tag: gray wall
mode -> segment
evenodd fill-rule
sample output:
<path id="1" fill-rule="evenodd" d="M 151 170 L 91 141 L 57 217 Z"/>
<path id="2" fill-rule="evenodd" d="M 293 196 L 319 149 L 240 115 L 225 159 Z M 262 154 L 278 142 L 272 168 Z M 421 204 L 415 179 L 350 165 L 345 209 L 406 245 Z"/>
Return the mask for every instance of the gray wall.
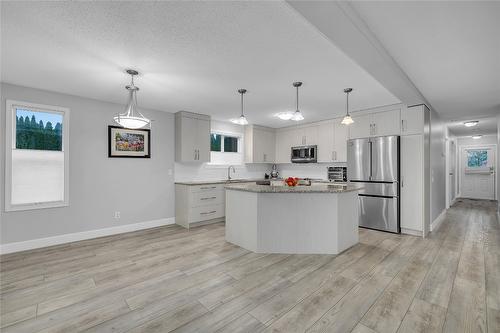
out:
<path id="1" fill-rule="evenodd" d="M 175 217 L 173 175 L 168 175 L 168 170 L 174 168 L 174 117 L 172 113 L 148 110 L 144 110 L 145 116 L 154 120 L 151 136 L 151 159 L 107 158 L 107 126 L 112 124 L 112 116 L 118 112 L 123 112 L 124 106 L 85 98 L 1 83 L 0 147 L 1 151 L 1 196 L 0 200 L 1 214 L 1 244 L 111 227 L 157 219 Z M 70 108 L 70 153 L 69 207 L 44 209 L 15 212 L 4 212 L 4 186 L 5 146 L 4 142 L 6 106 L 6 99 L 61 106 Z M 117 220 L 113 216 L 115 211 L 121 211 L 121 218 Z"/>
<path id="2" fill-rule="evenodd" d="M 445 124 L 434 110 L 431 110 L 430 118 L 430 166 L 431 172 L 430 176 L 431 186 L 430 184 L 431 200 L 430 206 L 431 212 L 431 223 L 438 217 L 445 208 L 446 204 L 446 174 L 445 151 Z"/>

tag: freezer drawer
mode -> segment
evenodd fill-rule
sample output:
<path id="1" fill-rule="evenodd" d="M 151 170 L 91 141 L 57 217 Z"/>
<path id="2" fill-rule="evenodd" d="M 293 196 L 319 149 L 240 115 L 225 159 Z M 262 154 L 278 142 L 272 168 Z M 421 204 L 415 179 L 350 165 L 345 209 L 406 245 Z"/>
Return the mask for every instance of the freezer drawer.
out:
<path id="1" fill-rule="evenodd" d="M 400 232 L 400 228 L 398 224 L 398 198 L 390 198 L 359 195 L 359 205 L 360 209 L 359 222 L 359 226 L 374 229 L 398 233 Z"/>

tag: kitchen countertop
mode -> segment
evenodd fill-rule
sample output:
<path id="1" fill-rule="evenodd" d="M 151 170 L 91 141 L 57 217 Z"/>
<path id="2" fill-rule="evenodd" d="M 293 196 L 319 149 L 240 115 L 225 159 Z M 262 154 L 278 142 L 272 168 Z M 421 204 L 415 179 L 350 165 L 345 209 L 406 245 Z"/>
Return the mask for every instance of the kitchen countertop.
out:
<path id="1" fill-rule="evenodd" d="M 308 186 L 294 186 L 296 187 L 282 186 L 259 185 L 253 184 L 229 184 L 225 186 L 226 189 L 231 190 L 252 192 L 261 193 L 340 193 L 357 191 L 363 188 L 361 186 L 352 184 L 342 185 L 326 184 L 318 183 Z"/>
<path id="2" fill-rule="evenodd" d="M 196 181 L 185 181 L 175 182 L 175 184 L 182 185 L 194 186 L 199 185 L 220 184 L 227 184 L 240 183 L 253 182 L 269 180 L 270 179 L 266 179 L 260 178 L 262 179 L 231 179 L 230 181 L 226 180 L 216 180 Z M 283 180 L 281 179 L 275 179 L 278 180 Z"/>

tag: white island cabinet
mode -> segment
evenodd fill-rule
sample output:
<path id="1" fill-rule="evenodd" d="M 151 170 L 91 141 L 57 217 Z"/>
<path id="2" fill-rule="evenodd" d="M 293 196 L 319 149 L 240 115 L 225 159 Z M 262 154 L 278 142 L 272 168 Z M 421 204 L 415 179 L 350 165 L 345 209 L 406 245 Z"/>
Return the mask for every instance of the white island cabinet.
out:
<path id="1" fill-rule="evenodd" d="M 248 184 L 226 185 L 226 240 L 253 252 L 262 253 L 321 254 L 337 254 L 358 243 L 358 218 L 359 214 L 358 199 L 358 193 L 359 187 L 323 184 L 295 187 Z"/>

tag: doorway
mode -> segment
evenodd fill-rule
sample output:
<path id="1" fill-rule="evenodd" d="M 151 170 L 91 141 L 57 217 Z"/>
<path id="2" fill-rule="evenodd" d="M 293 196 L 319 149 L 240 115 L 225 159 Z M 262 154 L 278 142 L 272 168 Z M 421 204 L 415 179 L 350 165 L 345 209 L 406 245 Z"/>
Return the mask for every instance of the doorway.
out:
<path id="1" fill-rule="evenodd" d="M 460 154 L 460 185 L 459 185 L 461 197 L 465 198 L 480 199 L 495 200 L 496 196 L 496 158 L 495 154 L 496 150 L 496 146 L 492 145 L 485 145 L 483 146 L 462 146 Z"/>

